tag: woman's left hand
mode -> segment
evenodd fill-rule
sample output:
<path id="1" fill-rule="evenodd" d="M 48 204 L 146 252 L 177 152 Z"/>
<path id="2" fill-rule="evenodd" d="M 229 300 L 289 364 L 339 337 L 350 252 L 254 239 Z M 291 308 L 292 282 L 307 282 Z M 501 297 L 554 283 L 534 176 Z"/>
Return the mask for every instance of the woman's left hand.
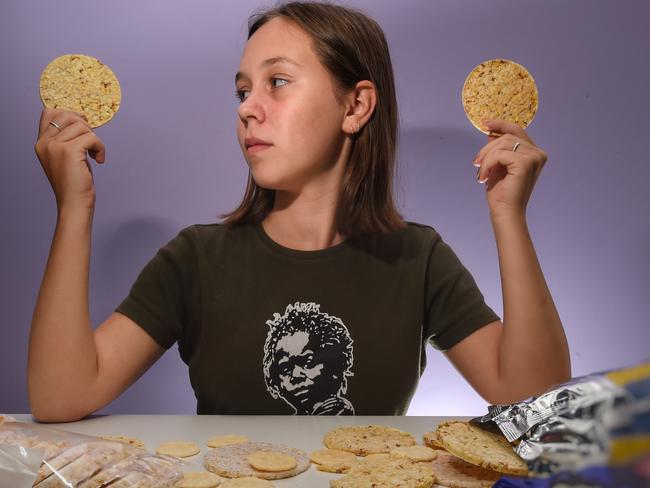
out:
<path id="1" fill-rule="evenodd" d="M 504 135 L 497 136 L 489 135 L 487 144 L 480 150 L 475 159 L 475 165 L 479 167 L 477 174 L 477 178 L 480 183 L 486 183 L 486 195 L 490 209 L 491 219 L 512 218 L 524 218 L 526 207 L 534 186 L 547 160 L 547 153 L 537 146 L 521 126 L 502 120 L 484 121 L 484 127 L 493 132 L 498 132 Z M 512 148 L 519 143 L 515 153 Z"/>

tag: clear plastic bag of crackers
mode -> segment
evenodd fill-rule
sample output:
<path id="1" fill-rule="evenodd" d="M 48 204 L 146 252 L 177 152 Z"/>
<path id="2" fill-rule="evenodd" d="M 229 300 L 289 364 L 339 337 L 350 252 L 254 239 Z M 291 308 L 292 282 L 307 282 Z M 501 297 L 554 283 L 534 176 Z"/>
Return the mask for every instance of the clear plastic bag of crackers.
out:
<path id="1" fill-rule="evenodd" d="M 32 486 L 36 488 L 100 488 L 108 485 L 112 488 L 162 488 L 171 487 L 183 477 L 182 461 L 169 456 L 155 455 L 134 446 L 90 436 L 68 432 L 40 425 L 13 421 L 6 418 L 0 420 L 0 478 L 3 486 Z"/>
<path id="2" fill-rule="evenodd" d="M 650 360 L 630 367 L 591 374 L 573 379 L 550 390 L 543 394 L 512 405 L 496 405 L 488 407 L 489 413 L 472 421 L 501 431 L 510 442 L 518 441 L 516 452 L 528 465 L 532 477 L 547 477 L 547 481 L 573 473 L 574 478 L 580 472 L 600 476 L 621 476 L 639 483 L 628 485 L 650 487 L 650 380 Z M 548 486 L 544 484 L 521 484 L 514 480 L 509 485 L 505 479 L 494 485 L 500 487 L 531 486 Z M 624 486 L 615 483 L 609 485 L 603 477 L 597 486 Z"/>

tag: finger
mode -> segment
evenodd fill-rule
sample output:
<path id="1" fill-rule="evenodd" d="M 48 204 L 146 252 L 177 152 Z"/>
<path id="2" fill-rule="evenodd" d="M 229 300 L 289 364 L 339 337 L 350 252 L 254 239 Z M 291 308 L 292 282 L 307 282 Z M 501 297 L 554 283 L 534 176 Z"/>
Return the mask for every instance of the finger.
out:
<path id="1" fill-rule="evenodd" d="M 502 166 L 505 168 L 516 164 L 521 165 L 525 164 L 529 157 L 520 153 L 501 149 L 499 149 L 492 152 L 489 156 L 485 158 L 478 171 L 477 179 L 480 184 L 485 183 L 489 178 L 492 171 L 495 166 Z"/>
<path id="2" fill-rule="evenodd" d="M 517 142 L 521 143 L 517 148 L 517 152 L 528 153 L 530 152 L 527 146 L 527 142 L 519 140 L 515 137 L 509 134 L 507 134 L 500 137 L 496 138 L 491 142 L 485 145 L 477 154 L 475 159 L 478 163 L 478 167 L 487 154 L 496 149 L 507 149 L 512 150 Z"/>
<path id="3" fill-rule="evenodd" d="M 533 145 L 535 145 L 532 139 L 520 125 L 500 119 L 495 119 L 493 120 L 486 120 L 482 122 L 485 129 L 493 133 L 488 137 L 497 137 L 503 134 L 510 134 L 524 140 Z"/>
<path id="4" fill-rule="evenodd" d="M 42 110 L 39 122 L 38 136 L 40 137 L 45 131 L 50 121 L 54 115 L 54 109 L 50 109 L 46 107 Z"/>
<path id="5" fill-rule="evenodd" d="M 51 138 L 58 142 L 66 142 L 72 140 L 81 135 L 88 132 L 92 132 L 88 125 L 83 123 L 83 121 L 77 120 L 67 125 L 60 131 Z"/>
<path id="6" fill-rule="evenodd" d="M 105 163 L 105 145 L 101 140 L 95 133 L 91 131 L 83 134 L 77 138 L 82 142 L 83 147 L 88 151 L 92 158 L 96 160 L 100 164 Z"/>
<path id="7" fill-rule="evenodd" d="M 43 110 L 39 124 L 39 137 L 45 135 L 51 137 L 59 133 L 61 131 L 49 122 L 53 122 L 60 126 L 62 129 L 73 122 L 79 120 L 83 121 L 90 129 L 91 127 L 86 118 L 85 115 L 74 112 L 57 109 L 46 109 Z"/>
<path id="8" fill-rule="evenodd" d="M 91 126 L 83 119 L 77 115 L 73 113 L 68 112 L 57 116 L 52 120 L 47 122 L 47 126 L 42 134 L 42 137 L 53 138 L 62 132 L 67 127 L 77 122 L 82 122 L 87 128 L 92 130 Z M 56 127 L 51 123 L 55 123 L 58 127 Z"/>

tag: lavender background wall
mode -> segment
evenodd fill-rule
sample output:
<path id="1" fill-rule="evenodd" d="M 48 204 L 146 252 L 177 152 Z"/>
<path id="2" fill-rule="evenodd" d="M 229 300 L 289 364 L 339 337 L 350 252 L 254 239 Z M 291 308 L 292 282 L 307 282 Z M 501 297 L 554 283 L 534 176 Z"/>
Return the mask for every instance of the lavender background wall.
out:
<path id="1" fill-rule="evenodd" d="M 406 217 L 435 226 L 473 273 L 489 304 L 502 314 L 497 256 L 482 186 L 477 185 L 471 159 L 487 141 L 465 118 L 458 93 L 469 70 L 486 59 L 504 57 L 523 63 L 535 77 L 540 91 L 540 109 L 528 132 L 550 156 L 527 212 L 531 233 L 570 342 L 574 375 L 630 364 L 649 355 L 650 217 L 648 138 L 650 106 L 650 36 L 646 30 L 650 6 L 645 0 L 617 2 L 612 1 L 350 0 L 344 3 L 364 10 L 382 24 L 391 49 L 396 76 L 401 123 L 399 199 Z M 123 105 L 114 121 L 96 131 L 107 145 L 107 164 L 94 168 L 98 199 L 95 214 L 91 269 L 91 311 L 94 325 L 104 320 L 125 295 L 139 271 L 160 246 L 188 224 L 214 221 L 216 214 L 233 208 L 242 196 L 247 171 L 235 137 L 236 104 L 233 80 L 246 38 L 246 18 L 256 8 L 270 4 L 258 0 L 218 1 L 11 1 L 0 4 L 1 127 L 0 216 L 2 235 L 0 242 L 0 412 L 28 412 L 25 370 L 29 324 L 49 249 L 56 216 L 53 195 L 33 150 L 41 107 L 38 91 L 39 73 L 50 60 L 62 54 L 80 52 L 98 57 L 115 71 L 123 88 Z M 174 347 L 103 413 L 195 413 L 195 401 L 184 366 Z M 440 353 L 429 348 L 429 365 L 409 411 L 410 415 L 483 414 L 486 405 Z"/>

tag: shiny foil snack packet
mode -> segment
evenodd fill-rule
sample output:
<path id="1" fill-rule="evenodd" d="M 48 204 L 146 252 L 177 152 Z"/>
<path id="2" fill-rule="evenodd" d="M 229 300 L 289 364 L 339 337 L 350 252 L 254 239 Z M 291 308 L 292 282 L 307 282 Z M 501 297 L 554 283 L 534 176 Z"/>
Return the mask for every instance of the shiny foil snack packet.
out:
<path id="1" fill-rule="evenodd" d="M 626 466 L 650 452 L 650 361 L 632 367 L 596 373 L 573 379 L 556 387 L 537 397 L 533 397 L 513 405 L 493 405 L 488 408 L 489 414 L 471 421 L 500 431 L 510 442 L 519 441 L 515 451 L 527 463 L 532 476 L 544 476 L 565 471 L 573 471 L 589 466 Z"/>

